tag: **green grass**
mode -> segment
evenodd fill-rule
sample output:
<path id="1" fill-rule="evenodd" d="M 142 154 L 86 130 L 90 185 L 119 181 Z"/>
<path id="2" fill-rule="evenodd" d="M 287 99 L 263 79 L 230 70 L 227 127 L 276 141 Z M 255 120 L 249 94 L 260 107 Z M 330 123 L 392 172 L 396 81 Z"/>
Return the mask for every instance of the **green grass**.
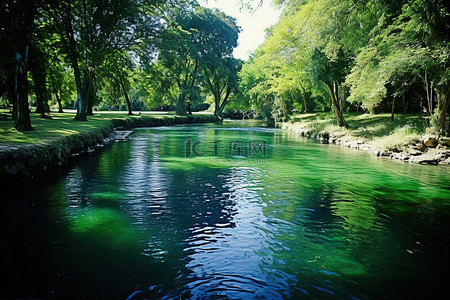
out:
<path id="1" fill-rule="evenodd" d="M 87 122 L 73 121 L 75 114 L 71 113 L 51 113 L 52 119 L 41 119 L 38 114 L 32 113 L 31 116 L 31 122 L 33 127 L 33 131 L 18 132 L 14 127 L 14 123 L 9 116 L 8 120 L 0 120 L 0 144 L 7 144 L 11 145 L 24 144 L 32 144 L 46 142 L 59 137 L 74 134 L 88 132 L 95 128 L 98 129 L 108 127 L 111 119 L 123 118 L 124 119 L 130 117 L 125 113 L 113 113 L 104 112 L 100 113 L 95 113 L 94 116 L 89 117 Z M 151 118 L 162 118 L 165 116 L 152 114 Z M 134 118 L 141 118 L 137 114 Z"/>
<path id="2" fill-rule="evenodd" d="M 314 113 L 294 116 L 291 122 L 294 123 L 291 128 L 295 128 L 312 131 L 316 134 L 321 131 L 327 131 L 333 134 L 342 136 L 349 140 L 361 140 L 379 148 L 388 148 L 401 147 L 417 139 L 427 131 L 427 118 L 418 114 L 401 114 L 395 115 L 395 120 L 391 121 L 390 114 L 371 115 L 367 114 L 346 114 L 345 118 L 351 128 L 341 128 L 336 125 L 336 121 L 332 113 Z M 56 138 L 73 134 L 88 132 L 95 128 L 99 129 L 109 126 L 109 119 L 125 119 L 131 117 L 125 112 L 96 112 L 93 117 L 88 117 L 88 122 L 73 121 L 74 113 L 52 113 L 52 119 L 42 119 L 36 113 L 31 114 L 31 120 L 34 131 L 20 132 L 14 129 L 14 124 L 12 120 L 0 120 L 0 144 L 8 144 L 12 145 L 23 144 L 32 144 L 49 141 Z M 154 118 L 167 118 L 169 114 L 144 114 L 136 115 L 131 118 L 149 117 Z"/>
<path id="3" fill-rule="evenodd" d="M 427 130 L 427 118 L 419 114 L 396 114 L 393 122 L 391 119 L 391 114 L 385 114 L 372 115 L 368 114 L 346 114 L 345 119 L 351 128 L 344 128 L 336 126 L 336 119 L 332 113 L 313 113 L 315 114 L 296 115 L 292 120 L 291 128 L 306 130 L 310 130 L 316 134 L 322 131 L 327 131 L 332 134 L 341 136 L 349 140 L 360 140 L 366 142 L 372 146 L 380 148 L 388 148 L 401 147 L 419 139 L 421 135 L 425 134 Z"/>

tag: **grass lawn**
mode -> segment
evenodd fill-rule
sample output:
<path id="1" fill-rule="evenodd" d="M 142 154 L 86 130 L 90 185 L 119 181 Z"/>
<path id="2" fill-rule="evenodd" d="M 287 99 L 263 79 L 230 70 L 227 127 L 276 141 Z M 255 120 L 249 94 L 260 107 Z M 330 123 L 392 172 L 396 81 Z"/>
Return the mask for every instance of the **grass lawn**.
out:
<path id="1" fill-rule="evenodd" d="M 24 132 L 20 132 L 14 129 L 14 122 L 12 121 L 10 116 L 8 116 L 8 120 L 0 120 L 0 144 L 8 144 L 12 145 L 44 142 L 63 136 L 90 131 L 93 128 L 99 128 L 108 127 L 110 119 L 123 118 L 127 118 L 129 117 L 126 112 L 122 112 L 118 113 L 114 112 L 105 112 L 99 113 L 95 112 L 93 116 L 88 117 L 88 122 L 73 121 L 75 114 L 73 113 L 51 113 L 52 119 L 43 119 L 39 117 L 39 114 L 33 113 L 31 115 L 31 122 L 34 130 Z M 167 114 L 143 114 L 142 116 L 149 116 L 157 118 L 167 116 Z M 137 115 L 132 117 L 138 118 L 141 116 Z"/>
<path id="2" fill-rule="evenodd" d="M 390 114 L 380 114 L 376 115 L 351 113 L 344 116 L 350 128 L 342 128 L 337 126 L 335 116 L 331 113 L 315 113 L 311 114 L 297 115 L 289 122 L 294 124 L 291 127 L 313 131 L 315 133 L 322 131 L 326 131 L 344 136 L 349 139 L 356 140 L 361 140 L 376 147 L 383 148 L 389 148 L 400 147 L 420 138 L 420 136 L 427 132 L 427 117 L 420 114 L 396 114 L 393 122 Z"/>

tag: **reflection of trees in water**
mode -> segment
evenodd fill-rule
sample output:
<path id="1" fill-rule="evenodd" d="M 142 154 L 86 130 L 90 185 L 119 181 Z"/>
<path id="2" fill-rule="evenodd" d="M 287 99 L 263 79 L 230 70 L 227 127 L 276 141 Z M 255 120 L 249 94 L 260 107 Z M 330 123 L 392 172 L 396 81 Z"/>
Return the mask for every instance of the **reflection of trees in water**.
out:
<path id="1" fill-rule="evenodd" d="M 137 135 L 129 142 L 115 144 L 98 158 L 82 162 L 70 172 L 65 182 L 65 188 L 60 189 L 58 196 L 61 200 L 66 199 L 67 204 L 59 203 L 68 216 L 70 229 L 57 254 L 64 268 L 71 271 L 77 282 L 85 284 L 84 290 L 90 290 L 108 295 L 108 285 L 112 290 L 131 282 L 136 285 L 140 280 L 144 287 L 151 283 L 166 283 L 172 281 L 178 276 L 177 272 L 185 267 L 187 253 L 184 249 L 190 236 L 196 231 L 209 227 L 232 228 L 233 200 L 229 198 L 230 192 L 224 187 L 223 170 L 196 169 L 190 172 L 170 170 L 161 165 L 160 158 L 166 155 L 184 155 L 180 147 L 180 136 L 169 134 L 148 134 L 144 136 Z M 94 287 L 94 283 L 100 286 Z"/>
<path id="2" fill-rule="evenodd" d="M 127 196 L 127 200 L 121 202 L 120 207 L 133 221 L 133 228 L 138 228 L 142 235 L 141 243 L 142 253 L 150 259 L 160 262 L 166 267 L 159 274 L 159 282 L 164 282 L 166 289 L 173 291 L 176 284 L 173 280 L 180 276 L 179 272 L 189 272 L 184 268 L 190 252 L 185 249 L 190 242 L 191 235 L 198 235 L 204 228 L 205 242 L 214 242 L 214 239 L 207 240 L 207 236 L 213 237 L 215 227 L 224 228 L 233 226 L 232 219 L 234 202 L 229 198 L 230 192 L 224 186 L 224 169 L 214 169 L 200 168 L 189 171 L 183 170 L 169 169 L 160 161 L 164 156 L 184 155 L 180 136 L 170 134 L 164 135 L 159 133 L 142 140 L 138 138 L 133 141 L 132 153 L 125 170 L 122 174 L 122 180 L 121 184 L 123 191 Z M 156 291 L 150 291 L 146 288 L 149 297 Z M 138 295 L 143 296 L 144 291 L 140 291 Z"/>
<path id="3" fill-rule="evenodd" d="M 430 199 L 422 199 L 421 194 L 431 194 L 420 188 L 422 179 L 409 178 L 410 172 L 389 172 L 389 169 L 370 169 L 368 164 L 365 171 L 350 169 L 348 165 L 335 165 L 335 172 L 325 172 L 307 162 L 288 167 L 287 165 L 272 171 L 266 179 L 264 191 L 260 194 L 267 206 L 264 210 L 265 215 L 276 224 L 276 236 L 281 242 L 279 248 L 274 251 L 275 255 L 282 263 L 278 268 L 297 275 L 299 279 L 298 292 L 300 297 L 303 290 L 310 292 L 316 290 L 316 297 L 326 296 L 328 292 L 310 288 L 314 285 L 343 297 L 354 292 L 357 297 L 363 290 L 372 291 L 376 297 L 392 296 L 401 297 L 402 293 L 398 288 L 399 284 L 420 294 L 420 286 L 433 285 L 426 290 L 436 290 L 442 280 L 443 268 L 435 267 L 438 275 L 429 273 L 435 263 L 430 253 L 437 251 L 430 249 L 440 244 L 436 249 L 448 248 L 448 234 L 442 233 L 442 214 L 434 210 L 437 203 Z M 431 240 L 434 245 L 426 252 L 423 244 L 429 244 Z M 441 192 L 435 192 L 435 200 L 440 201 Z M 439 239 L 434 229 L 440 228 Z M 422 274 L 427 274 L 425 281 Z M 429 226 L 432 222 L 437 226 Z M 374 285 L 379 287 L 376 291 Z"/>
<path id="4" fill-rule="evenodd" d="M 152 153 L 160 153 L 158 157 L 144 162 L 145 170 L 135 170 L 129 181 L 147 183 L 140 201 L 128 201 L 126 210 L 142 228 L 147 228 L 148 242 L 145 254 L 164 262 L 167 268 L 163 276 L 167 279 L 166 288 L 174 294 L 181 294 L 185 297 L 211 295 L 216 295 L 219 289 L 229 289 L 228 294 L 234 289 L 237 296 L 249 295 L 249 291 L 259 290 L 263 294 L 281 297 L 276 291 L 286 290 L 287 285 L 284 279 L 272 284 L 270 280 L 260 268 L 264 265 L 263 260 L 270 259 L 270 253 L 256 253 L 266 241 L 267 232 L 262 228 L 253 228 L 260 222 L 259 217 L 263 217 L 257 193 L 257 183 L 253 182 L 259 175 L 252 174 L 251 168 L 210 168 L 199 166 L 195 168 L 181 169 L 162 163 L 164 153 L 158 145 L 167 145 L 166 140 L 174 138 L 179 142 L 184 140 L 179 136 L 161 135 L 158 143 L 152 144 Z M 207 142 L 217 137 L 226 140 L 232 139 L 231 135 L 227 137 L 219 130 L 207 130 L 201 134 Z M 154 290 L 139 290 L 139 296 L 154 297 Z M 178 156 L 185 154 L 178 152 Z M 272 270 L 267 270 L 268 275 Z"/>

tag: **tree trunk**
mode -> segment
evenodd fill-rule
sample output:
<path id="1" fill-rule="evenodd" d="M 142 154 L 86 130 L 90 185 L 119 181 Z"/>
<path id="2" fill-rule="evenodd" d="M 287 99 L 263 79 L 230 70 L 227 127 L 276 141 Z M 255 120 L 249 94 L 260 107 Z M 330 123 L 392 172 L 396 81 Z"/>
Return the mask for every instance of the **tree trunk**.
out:
<path id="1" fill-rule="evenodd" d="M 430 84 L 428 80 L 428 77 L 427 70 L 425 70 L 425 76 L 424 78 L 426 91 L 427 103 L 427 110 L 430 117 L 433 113 L 432 93 L 431 91 Z"/>
<path id="2" fill-rule="evenodd" d="M 186 115 L 186 108 L 185 97 L 186 95 L 182 92 L 181 92 L 178 99 L 176 106 L 176 114 L 179 115 Z"/>
<path id="3" fill-rule="evenodd" d="M 343 127 L 348 127 L 348 125 L 345 120 L 342 112 L 338 102 L 337 101 L 335 95 L 333 91 L 333 88 L 330 83 L 325 83 L 330 95 L 333 108 L 335 112 L 338 124 L 338 126 Z"/>
<path id="4" fill-rule="evenodd" d="M 57 90 L 55 88 L 54 93 L 57 101 L 58 107 L 58 113 L 63 113 L 64 111 L 63 112 L 63 108 L 62 104 L 61 99 Z"/>
<path id="5" fill-rule="evenodd" d="M 94 99 L 94 95 L 92 95 L 92 92 L 89 92 L 88 96 L 87 111 L 87 116 L 93 116 L 93 107 Z"/>
<path id="6" fill-rule="evenodd" d="M 192 88 L 194 85 L 196 80 L 198 68 L 199 68 L 199 61 L 195 59 L 195 64 L 194 71 L 190 74 L 186 73 L 185 78 L 181 82 L 178 78 L 178 85 L 180 90 L 180 94 L 176 105 L 176 114 L 179 115 L 187 115 L 186 98 L 187 94 L 186 89 L 188 87 Z M 191 76 L 189 79 L 189 75 Z"/>
<path id="7" fill-rule="evenodd" d="M 131 101 L 130 101 L 128 93 L 124 83 L 123 77 L 121 76 L 120 75 L 119 82 L 119 83 L 122 88 L 124 95 L 128 110 L 128 115 L 133 115 L 132 109 L 131 106 Z"/>
<path id="8" fill-rule="evenodd" d="M 85 101 L 86 105 L 86 115 L 93 115 L 92 110 L 94 99 L 94 83 L 91 76 L 88 74 L 85 79 L 83 83 L 83 89 L 82 91 L 83 97 L 87 100 Z"/>
<path id="9" fill-rule="evenodd" d="M 405 93 L 402 93 L 403 110 L 404 114 L 408 113 L 407 112 L 407 108 L 406 99 Z"/>
<path id="10" fill-rule="evenodd" d="M 302 100 L 303 98 L 304 110 L 305 115 L 307 112 L 307 108 L 306 93 L 304 86 L 300 83 L 301 90 Z"/>
<path id="11" fill-rule="evenodd" d="M 74 75 L 77 93 L 76 107 L 77 111 L 76 115 L 74 120 L 79 121 L 87 121 L 87 103 L 86 94 L 82 92 L 85 88 L 85 84 L 83 84 L 78 62 L 78 53 L 76 45 L 72 23 L 71 3 L 68 0 L 67 5 L 67 20 L 65 24 L 66 28 L 66 36 L 63 36 L 63 38 L 67 38 L 69 50 L 69 58 L 71 62 L 72 66 L 74 70 Z"/>
<path id="12" fill-rule="evenodd" d="M 81 78 L 81 74 L 78 65 L 77 61 L 75 65 L 73 63 L 75 80 L 77 92 L 77 97 L 76 106 L 77 112 L 75 117 L 74 120 L 79 121 L 87 121 L 87 109 L 85 97 L 83 91 L 84 84 L 82 84 Z"/>
<path id="13" fill-rule="evenodd" d="M 192 107 L 191 100 L 191 96 L 188 97 L 187 106 L 187 113 L 190 115 L 192 115 Z"/>
<path id="14" fill-rule="evenodd" d="M 445 99 L 444 104 L 440 112 L 438 121 L 439 121 L 440 130 L 446 131 L 445 130 L 446 116 L 449 108 L 450 102 L 450 97 L 448 97 L 448 92 L 445 96 Z M 447 129 L 447 134 L 449 134 L 448 130 Z M 449 126 L 450 128 L 450 125 Z"/>
<path id="15" fill-rule="evenodd" d="M 34 1 L 17 1 L 13 5 L 11 18 L 11 22 L 15 45 L 15 67 L 14 104 L 15 108 L 14 112 L 15 128 L 19 131 L 32 130 L 28 104 L 28 82 L 27 77 L 29 54 L 31 39 L 32 26 L 34 21 Z"/>
<path id="16" fill-rule="evenodd" d="M 36 105 L 36 113 L 39 113 L 41 116 L 41 118 L 50 118 L 44 113 L 49 112 L 48 99 L 48 95 L 46 81 L 46 73 L 45 66 L 42 65 L 42 61 L 41 54 L 37 48 L 38 47 L 34 47 L 32 54 L 31 61 L 30 59 L 31 73 L 35 85 Z"/>
<path id="17" fill-rule="evenodd" d="M 393 97 L 392 104 L 391 117 L 391 121 L 394 121 L 394 117 L 395 105 L 395 97 Z"/>
<path id="18" fill-rule="evenodd" d="M 132 109 L 131 106 L 131 102 L 128 94 L 126 90 L 124 88 L 124 94 L 128 110 L 128 115 L 133 115 Z"/>
<path id="19" fill-rule="evenodd" d="M 228 101 L 229 95 L 231 94 L 231 90 L 228 86 L 227 89 L 226 94 L 223 100 L 221 105 L 219 107 L 217 116 L 221 119 L 223 119 L 222 115 L 223 113 L 223 111 Z"/>
<path id="20" fill-rule="evenodd" d="M 86 93 L 87 105 L 87 115 L 92 116 L 93 116 L 93 107 L 95 103 L 96 97 L 96 80 L 94 72 L 91 70 L 90 72 L 89 70 L 85 79 L 85 83 L 87 86 L 85 93 Z"/>
<path id="21" fill-rule="evenodd" d="M 214 116 L 219 116 L 220 100 L 220 94 L 219 94 L 220 92 L 216 90 L 213 90 L 214 100 L 215 104 L 214 111 Z"/>
<path id="22" fill-rule="evenodd" d="M 36 111 L 34 112 L 38 113 L 43 117 L 45 116 L 44 107 L 44 98 L 42 89 L 37 82 L 37 79 L 35 79 L 36 75 L 35 76 L 34 71 L 31 71 L 32 75 L 35 86 L 36 105 Z"/>
<path id="23" fill-rule="evenodd" d="M 346 104 L 345 97 L 339 97 L 337 84 L 336 86 L 336 97 L 337 101 L 339 104 L 339 105 L 341 116 L 343 116 L 346 106 Z"/>

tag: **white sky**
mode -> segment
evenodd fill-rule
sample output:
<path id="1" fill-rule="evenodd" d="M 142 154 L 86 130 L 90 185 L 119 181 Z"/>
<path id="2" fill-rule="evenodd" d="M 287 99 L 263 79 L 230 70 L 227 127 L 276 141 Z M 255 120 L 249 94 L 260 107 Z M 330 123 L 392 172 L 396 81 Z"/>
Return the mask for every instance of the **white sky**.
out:
<path id="1" fill-rule="evenodd" d="M 270 0 L 265 0 L 262 6 L 257 9 L 253 14 L 246 10 L 241 10 L 240 0 L 199 0 L 200 4 L 206 7 L 213 8 L 217 8 L 229 15 L 237 19 L 237 24 L 241 27 L 241 31 L 238 42 L 239 43 L 238 47 L 234 50 L 234 57 L 246 60 L 251 52 L 252 52 L 265 40 L 265 33 L 264 29 L 269 27 L 277 22 L 281 13 L 281 11 L 275 9 Z"/>

